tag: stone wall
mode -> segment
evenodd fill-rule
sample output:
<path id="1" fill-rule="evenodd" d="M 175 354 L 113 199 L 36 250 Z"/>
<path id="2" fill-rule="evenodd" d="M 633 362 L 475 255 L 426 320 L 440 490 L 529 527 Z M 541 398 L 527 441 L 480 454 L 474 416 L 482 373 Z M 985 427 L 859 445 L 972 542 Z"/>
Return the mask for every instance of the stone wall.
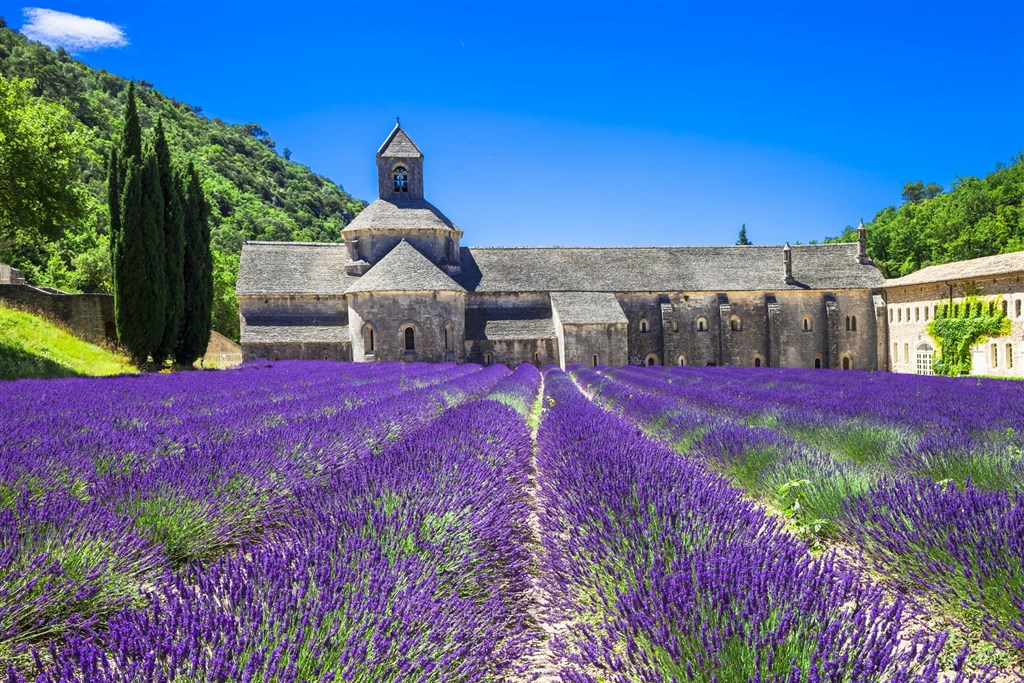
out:
<path id="1" fill-rule="evenodd" d="M 885 288 L 887 314 L 889 369 L 894 372 L 911 373 L 926 372 L 930 362 L 926 357 L 935 352 L 936 344 L 927 331 L 927 325 L 934 317 L 938 306 L 951 302 L 961 304 L 969 294 L 985 299 L 998 300 L 1000 306 L 1004 305 L 1011 324 L 1010 334 L 976 345 L 972 352 L 972 374 L 979 374 L 1010 377 L 1024 377 L 1024 277 L 1012 276 L 955 283 L 951 285 L 940 283 Z"/>
<path id="2" fill-rule="evenodd" d="M 423 229 L 414 231 L 394 229 L 374 229 L 351 232 L 347 238 L 349 257 L 353 260 L 361 259 L 370 264 L 375 264 L 394 249 L 403 239 L 415 248 L 434 264 L 458 263 L 460 258 L 459 243 L 459 233 L 451 230 L 437 231 Z M 452 268 L 445 268 L 447 272 L 452 272 Z"/>
<path id="3" fill-rule="evenodd" d="M 634 364 L 646 364 L 652 360 L 657 364 L 768 366 L 777 367 L 815 367 L 816 360 L 822 368 L 843 368 L 845 359 L 849 368 L 870 370 L 878 367 L 878 335 L 873 297 L 867 289 L 835 292 L 809 291 L 711 293 L 707 292 L 669 293 L 658 296 L 617 295 L 629 321 L 629 361 Z"/>
<path id="4" fill-rule="evenodd" d="M 267 343 L 250 342 L 242 344 L 243 360 L 248 361 L 257 359 L 274 360 L 290 359 L 307 360 L 323 360 L 352 361 L 351 343 L 311 342 Z"/>
<path id="5" fill-rule="evenodd" d="M 105 294 L 72 294 L 49 289 L 43 289 L 23 284 L 0 284 L 0 301 L 3 305 L 40 315 L 67 328 L 76 335 L 94 344 L 114 343 L 116 339 L 114 316 L 113 296 Z"/>
<path id="6" fill-rule="evenodd" d="M 465 350 L 465 361 L 484 365 L 503 364 L 513 369 L 523 363 L 535 364 L 539 367 L 550 364 L 559 364 L 558 344 L 555 338 L 548 339 L 528 339 L 466 340 L 464 344 Z"/>
<path id="7" fill-rule="evenodd" d="M 352 353 L 354 361 L 389 361 L 464 362 L 465 292 L 436 292 L 360 292 L 349 295 L 349 321 L 352 343 Z M 415 350 L 409 353 L 405 347 L 405 328 L 413 328 Z M 445 326 L 450 324 L 453 328 L 450 344 L 446 344 Z M 369 349 L 367 330 L 373 328 L 373 350 Z"/>

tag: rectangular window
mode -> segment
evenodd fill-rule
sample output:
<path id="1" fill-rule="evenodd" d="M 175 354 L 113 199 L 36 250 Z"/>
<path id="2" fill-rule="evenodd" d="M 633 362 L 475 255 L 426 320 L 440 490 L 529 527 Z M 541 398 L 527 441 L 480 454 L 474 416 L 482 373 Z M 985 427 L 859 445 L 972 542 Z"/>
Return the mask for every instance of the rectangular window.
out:
<path id="1" fill-rule="evenodd" d="M 894 313 L 893 309 L 889 309 L 889 321 L 890 323 L 894 321 Z"/>
<path id="2" fill-rule="evenodd" d="M 929 309 L 926 305 L 926 307 L 924 307 L 924 317 L 925 321 L 929 321 Z"/>
<path id="3" fill-rule="evenodd" d="M 909 344 L 905 343 L 904 346 L 904 362 L 910 363 L 909 362 Z"/>
<path id="4" fill-rule="evenodd" d="M 932 352 L 919 350 L 917 353 L 916 374 L 921 375 L 931 375 L 933 374 L 931 366 L 932 360 Z"/>
<path id="5" fill-rule="evenodd" d="M 893 342 L 893 363 L 898 362 L 898 343 Z"/>
<path id="6" fill-rule="evenodd" d="M 919 322 L 920 318 L 920 311 L 919 307 L 915 307 L 914 310 L 914 320 L 915 322 Z"/>
<path id="7" fill-rule="evenodd" d="M 1009 370 L 1013 368 L 1013 349 L 1012 344 L 1008 343 L 1006 345 L 1006 366 Z"/>
<path id="8" fill-rule="evenodd" d="M 1018 299 L 1015 303 L 1015 314 L 1017 318 L 1021 317 L 1022 307 L 1022 303 L 1020 299 Z"/>
<path id="9" fill-rule="evenodd" d="M 902 322 L 902 309 L 897 309 L 897 322 Z"/>
<path id="10" fill-rule="evenodd" d="M 991 344 L 991 368 L 998 368 L 998 344 Z"/>

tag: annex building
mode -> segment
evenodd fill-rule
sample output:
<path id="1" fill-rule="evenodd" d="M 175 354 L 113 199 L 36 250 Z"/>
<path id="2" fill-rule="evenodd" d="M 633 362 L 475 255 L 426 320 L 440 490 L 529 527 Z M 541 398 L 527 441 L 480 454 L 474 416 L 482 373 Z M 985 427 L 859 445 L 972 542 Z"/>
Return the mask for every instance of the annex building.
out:
<path id="1" fill-rule="evenodd" d="M 887 283 L 868 256 L 863 225 L 857 243 L 798 246 L 523 248 L 460 246 L 464 231 L 424 197 L 424 154 L 397 123 L 376 154 L 379 197 L 342 230 L 345 244 L 249 242 L 243 245 L 237 288 L 241 320 L 241 341 L 244 358 L 501 363 L 513 366 L 523 363 L 571 365 L 732 365 L 861 369 L 905 369 L 889 358 L 890 314 L 886 306 Z M 892 291 L 913 293 L 902 284 Z"/>

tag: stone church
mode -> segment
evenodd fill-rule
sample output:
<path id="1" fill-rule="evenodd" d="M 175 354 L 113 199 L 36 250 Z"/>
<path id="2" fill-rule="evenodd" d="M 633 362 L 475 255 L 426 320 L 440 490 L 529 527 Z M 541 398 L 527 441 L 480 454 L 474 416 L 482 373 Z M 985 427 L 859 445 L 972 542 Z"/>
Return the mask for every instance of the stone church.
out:
<path id="1" fill-rule="evenodd" d="M 463 230 L 424 197 L 424 154 L 397 123 L 376 154 L 380 196 L 343 229 L 345 244 L 249 242 L 243 246 L 237 288 L 241 320 L 241 341 L 245 359 L 322 358 L 351 361 L 411 361 L 573 365 L 730 365 L 875 369 L 888 367 L 887 321 L 882 293 L 885 280 L 867 256 L 863 225 L 857 243 L 799 246 L 654 247 L 463 247 Z"/>

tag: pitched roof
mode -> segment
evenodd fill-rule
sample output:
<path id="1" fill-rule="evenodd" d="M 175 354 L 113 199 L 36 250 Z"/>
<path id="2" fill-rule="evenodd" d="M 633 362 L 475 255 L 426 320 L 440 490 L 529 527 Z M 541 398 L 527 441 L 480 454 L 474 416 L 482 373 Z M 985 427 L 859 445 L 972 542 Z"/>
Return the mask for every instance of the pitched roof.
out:
<path id="1" fill-rule="evenodd" d="M 794 284 L 786 285 L 781 246 L 667 247 L 619 247 L 461 248 L 462 271 L 454 278 L 469 292 L 554 292 L 565 291 L 588 292 L 752 291 L 780 291 L 806 289 L 838 290 L 880 287 L 884 280 L 875 266 L 858 264 L 856 243 L 792 246 Z"/>
<path id="2" fill-rule="evenodd" d="M 541 308 L 503 307 L 498 306 L 485 308 L 471 307 L 465 310 L 465 338 L 472 340 L 507 340 L 530 339 L 547 339 L 556 337 L 550 309 Z"/>
<path id="3" fill-rule="evenodd" d="M 412 230 L 458 230 L 454 223 L 438 209 L 424 199 L 410 198 L 377 199 L 365 208 L 342 230 L 342 234 L 372 228 Z"/>
<path id="4" fill-rule="evenodd" d="M 382 291 L 455 291 L 460 292 L 466 291 L 404 239 L 365 274 L 354 281 L 348 289 L 347 293 Z"/>
<path id="5" fill-rule="evenodd" d="M 377 157 L 393 157 L 408 158 L 423 157 L 422 153 L 397 122 L 393 129 L 379 149 L 377 153 Z"/>
<path id="6" fill-rule="evenodd" d="M 884 287 L 893 287 L 975 279 L 1024 273 L 1024 250 L 1009 253 L 938 265 L 930 266 L 900 278 L 885 280 Z"/>
<path id="7" fill-rule="evenodd" d="M 568 324 L 601 324 L 628 323 L 627 318 L 614 294 L 601 292 L 552 292 L 551 297 L 552 307 L 563 325 Z"/>
<path id="8" fill-rule="evenodd" d="M 322 243 L 266 242 L 246 242 L 242 247 L 236 291 L 237 295 L 280 295 L 299 294 L 322 295 L 342 295 L 354 279 L 346 274 L 345 267 L 348 257 L 344 244 Z"/>
<path id="9" fill-rule="evenodd" d="M 247 325 L 242 332 L 242 343 L 248 344 L 261 343 L 351 343 L 348 326 L 333 325 L 329 326 L 271 325 Z"/>

